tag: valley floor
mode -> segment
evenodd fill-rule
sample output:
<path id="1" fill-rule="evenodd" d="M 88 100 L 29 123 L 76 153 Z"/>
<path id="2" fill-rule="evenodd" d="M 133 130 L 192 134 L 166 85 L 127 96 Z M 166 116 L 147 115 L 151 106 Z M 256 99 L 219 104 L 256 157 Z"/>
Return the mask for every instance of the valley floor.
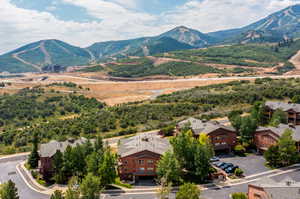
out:
<path id="1" fill-rule="evenodd" d="M 204 86 L 212 84 L 217 84 L 224 83 L 236 80 L 252 80 L 258 77 L 211 77 L 207 78 L 201 77 L 196 77 L 183 79 L 167 80 L 132 81 L 114 81 L 102 80 L 81 76 L 76 73 L 48 74 L 35 74 L 28 73 L 22 78 L 4 79 L 1 81 L 12 83 L 4 88 L 0 89 L 0 93 L 13 93 L 23 88 L 41 85 L 47 85 L 52 83 L 65 82 L 73 82 L 82 87 L 83 89 L 76 90 L 66 87 L 49 87 L 49 89 L 59 90 L 61 92 L 70 93 L 75 91 L 86 96 L 95 98 L 105 102 L 109 105 L 114 105 L 129 102 L 139 101 L 149 99 L 153 99 L 159 95 L 164 94 L 168 94 L 176 91 L 188 89 L 198 86 Z M 270 76 L 274 78 L 282 78 L 299 77 L 296 75 L 291 75 L 287 76 Z"/>

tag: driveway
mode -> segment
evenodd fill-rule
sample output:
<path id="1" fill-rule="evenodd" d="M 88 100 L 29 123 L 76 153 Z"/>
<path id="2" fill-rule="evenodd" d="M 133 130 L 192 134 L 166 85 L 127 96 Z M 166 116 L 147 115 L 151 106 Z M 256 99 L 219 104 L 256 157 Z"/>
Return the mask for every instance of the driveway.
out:
<path id="1" fill-rule="evenodd" d="M 220 161 L 231 163 L 238 166 L 244 171 L 244 175 L 247 176 L 248 176 L 271 170 L 269 168 L 265 167 L 265 160 L 263 156 L 255 155 L 248 155 L 247 157 L 229 156 L 221 156 Z"/>

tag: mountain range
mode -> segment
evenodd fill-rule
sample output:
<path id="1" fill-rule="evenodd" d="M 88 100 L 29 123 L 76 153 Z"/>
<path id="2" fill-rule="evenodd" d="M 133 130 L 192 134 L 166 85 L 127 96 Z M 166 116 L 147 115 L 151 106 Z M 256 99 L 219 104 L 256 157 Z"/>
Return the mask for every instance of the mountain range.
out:
<path id="1" fill-rule="evenodd" d="M 208 47 L 216 45 L 240 43 L 267 42 L 278 42 L 286 38 L 298 38 L 300 35 L 300 3 L 286 8 L 270 15 L 256 22 L 241 28 L 213 32 L 205 34 L 199 31 L 182 26 L 173 29 L 160 35 L 152 37 L 144 37 L 135 39 L 116 41 L 98 42 L 86 48 L 77 47 L 58 40 L 44 40 L 32 43 L 0 56 L 0 72 L 6 71 L 11 72 L 35 72 L 42 71 L 53 65 L 58 65 L 64 68 L 71 66 L 85 65 L 97 61 L 106 59 L 127 57 L 128 56 L 144 56 L 173 51 Z"/>

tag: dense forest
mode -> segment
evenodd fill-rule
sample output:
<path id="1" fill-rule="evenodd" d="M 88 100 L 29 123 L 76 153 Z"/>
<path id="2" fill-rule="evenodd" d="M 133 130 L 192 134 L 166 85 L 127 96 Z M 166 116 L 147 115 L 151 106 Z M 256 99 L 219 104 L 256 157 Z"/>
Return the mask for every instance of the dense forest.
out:
<path id="1" fill-rule="evenodd" d="M 91 138 L 100 134 L 106 137 L 120 135 L 131 134 L 136 132 L 162 128 L 172 124 L 188 116 L 195 116 L 209 119 L 215 117 L 224 116 L 231 111 L 236 109 L 247 111 L 257 101 L 263 101 L 267 99 L 276 99 L 283 100 L 292 98 L 300 93 L 300 79 L 283 79 L 273 80 L 269 78 L 256 79 L 255 82 L 245 81 L 235 81 L 227 83 L 194 88 L 189 90 L 176 92 L 172 94 L 160 96 L 154 100 L 129 103 L 111 107 L 106 106 L 95 99 L 91 99 L 74 94 L 66 95 L 59 93 L 44 90 L 40 88 L 25 89 L 16 94 L 1 96 L 0 114 L 2 134 L 0 132 L 0 153 L 8 153 L 18 151 L 27 150 L 32 138 L 34 132 L 38 133 L 42 142 L 46 142 L 52 139 L 63 140 L 71 136 L 75 137 L 84 136 Z M 75 117 L 66 117 L 70 115 Z"/>

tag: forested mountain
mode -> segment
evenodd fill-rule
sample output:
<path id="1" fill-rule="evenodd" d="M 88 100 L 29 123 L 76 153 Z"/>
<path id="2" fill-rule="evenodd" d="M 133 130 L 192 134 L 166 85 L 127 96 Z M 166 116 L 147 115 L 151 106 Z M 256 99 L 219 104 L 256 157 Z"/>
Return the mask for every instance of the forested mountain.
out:
<path id="1" fill-rule="evenodd" d="M 277 42 L 285 38 L 295 38 L 299 37 L 300 33 L 300 22 L 299 24 L 300 16 L 300 6 L 299 4 L 291 6 L 272 14 L 267 17 L 256 22 L 241 28 L 222 31 L 214 32 L 207 35 L 214 37 L 220 42 L 242 43 L 257 42 Z"/>
<path id="2" fill-rule="evenodd" d="M 142 38 L 130 40 L 115 41 L 103 42 L 96 43 L 86 49 L 90 50 L 94 54 L 97 59 L 101 59 L 111 57 L 115 57 L 140 56 L 146 56 L 166 52 L 178 50 L 190 49 L 195 48 L 187 43 L 181 42 L 170 37 L 151 37 L 153 38 L 147 37 L 149 38 Z"/>
<path id="3" fill-rule="evenodd" d="M 205 34 L 195 30 L 182 26 L 177 27 L 171 30 L 157 36 L 140 38 L 127 40 L 99 42 L 92 45 L 86 48 L 79 48 L 58 40 L 44 40 L 29 44 L 6 54 L 0 56 L 0 72 L 6 71 L 13 72 L 25 72 L 42 71 L 43 68 L 49 70 L 51 66 L 58 65 L 63 69 L 68 66 L 85 65 L 92 61 L 97 61 L 115 58 L 122 58 L 130 56 L 146 56 L 173 51 L 200 48 L 223 44 L 236 44 L 274 42 L 278 42 L 288 38 L 292 38 L 297 39 L 300 35 L 300 5 L 295 5 L 286 8 L 254 23 L 241 28 L 221 31 Z"/>
<path id="4" fill-rule="evenodd" d="M 83 65 L 88 64 L 92 59 L 93 61 L 93 56 L 87 49 L 79 48 L 58 40 L 43 40 L 41 41 L 35 42 L 24 46 L 17 49 L 1 56 L 0 57 L 0 71 L 17 72 L 30 72 L 41 71 L 48 66 L 60 65 L 62 71 L 66 66 Z"/>

